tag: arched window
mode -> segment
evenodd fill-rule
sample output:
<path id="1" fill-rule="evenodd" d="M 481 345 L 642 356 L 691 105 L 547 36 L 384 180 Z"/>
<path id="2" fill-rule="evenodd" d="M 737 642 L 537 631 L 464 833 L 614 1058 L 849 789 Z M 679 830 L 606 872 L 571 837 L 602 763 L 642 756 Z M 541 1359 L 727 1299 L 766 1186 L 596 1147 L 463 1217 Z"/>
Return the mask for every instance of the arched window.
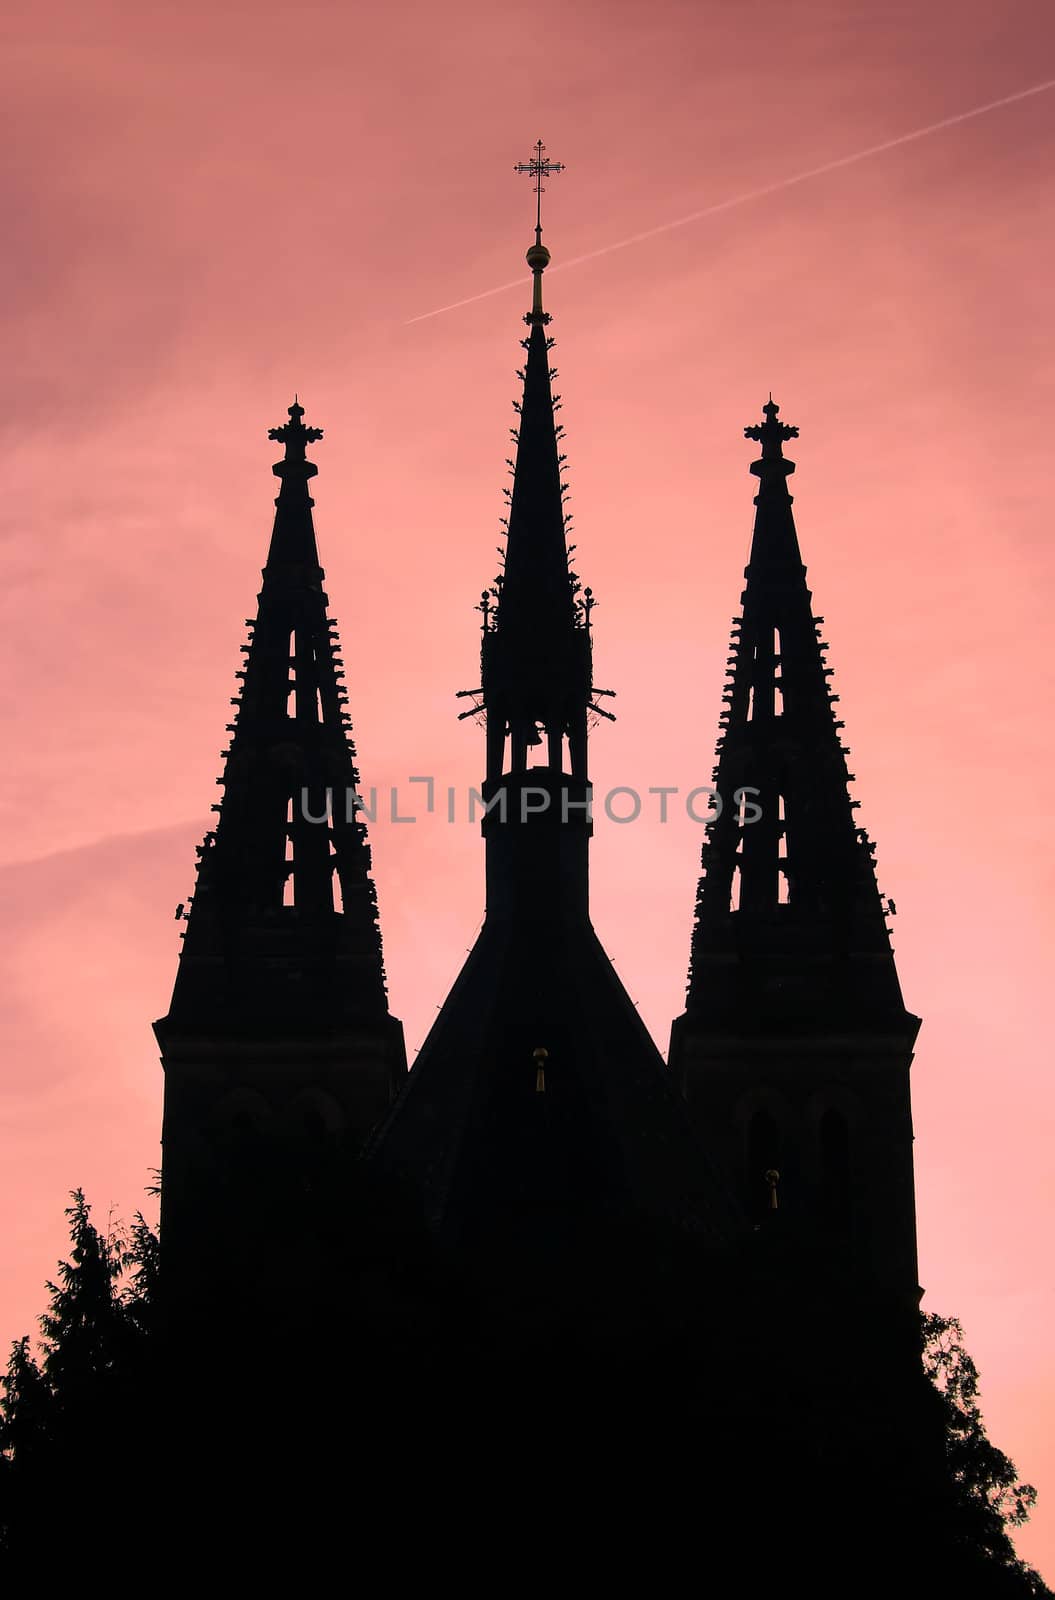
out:
<path id="1" fill-rule="evenodd" d="M 784 707 L 782 676 L 781 638 L 779 628 L 774 627 L 773 634 L 774 705 L 774 715 L 779 716 L 783 715 Z"/>
<path id="2" fill-rule="evenodd" d="M 296 699 L 296 642 L 295 631 L 291 630 L 288 641 L 287 654 L 287 692 L 286 715 L 291 719 L 295 719 L 297 710 Z"/>
<path id="3" fill-rule="evenodd" d="M 788 864 L 787 825 L 785 798 L 783 793 L 778 793 L 777 800 L 778 873 L 778 904 L 784 905 L 790 903 L 790 880 Z"/>
<path id="4" fill-rule="evenodd" d="M 768 1109 L 760 1108 L 753 1113 L 748 1128 L 746 1156 L 745 1194 L 749 1215 L 756 1221 L 762 1221 L 772 1209 L 774 1185 L 767 1174 L 780 1171 L 780 1146 L 779 1131 L 776 1119 Z"/>
<path id="5" fill-rule="evenodd" d="M 312 1089 L 304 1092 L 286 1109 L 286 1127 L 297 1136 L 302 1144 L 313 1148 L 337 1138 L 344 1129 L 345 1119 L 340 1107 L 327 1092 Z"/>
<path id="6" fill-rule="evenodd" d="M 845 1116 L 836 1108 L 828 1108 L 822 1115 L 819 1128 L 820 1188 L 822 1211 L 827 1221 L 840 1229 L 849 1226 L 851 1207 L 850 1155 L 849 1132 Z"/>
<path id="7" fill-rule="evenodd" d="M 216 1141 L 229 1149 L 247 1149 L 266 1139 L 270 1133 L 273 1120 L 271 1111 L 265 1099 L 257 1092 L 240 1087 L 225 1094 L 214 1108 L 211 1119 L 211 1134 Z"/>

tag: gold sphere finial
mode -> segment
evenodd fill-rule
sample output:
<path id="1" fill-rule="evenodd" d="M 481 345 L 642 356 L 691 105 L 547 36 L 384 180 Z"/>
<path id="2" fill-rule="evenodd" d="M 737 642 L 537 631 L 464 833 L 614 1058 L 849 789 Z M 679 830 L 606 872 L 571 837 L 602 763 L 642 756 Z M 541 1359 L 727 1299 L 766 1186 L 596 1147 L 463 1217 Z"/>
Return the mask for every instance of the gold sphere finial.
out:
<path id="1" fill-rule="evenodd" d="M 533 274 L 533 297 L 532 310 L 527 319 L 530 323 L 541 322 L 548 322 L 549 318 L 542 308 L 542 275 L 550 260 L 550 252 L 538 236 L 535 243 L 526 251 L 526 261 Z"/>
<path id="2" fill-rule="evenodd" d="M 544 191 L 543 179 L 564 170 L 564 164 L 546 158 L 544 142 L 540 139 L 536 143 L 531 160 L 517 164 L 515 170 L 520 173 L 529 175 L 534 182 L 536 201 L 535 243 L 528 249 L 526 256 L 527 263 L 533 275 L 533 297 L 532 310 L 524 319 L 531 325 L 544 324 L 550 321 L 542 306 L 542 274 L 550 262 L 550 253 L 542 243 L 541 206 L 541 196 Z"/>
<path id="3" fill-rule="evenodd" d="M 551 257 L 548 248 L 541 241 L 537 241 L 526 251 L 526 262 L 533 273 L 544 271 L 549 264 Z"/>

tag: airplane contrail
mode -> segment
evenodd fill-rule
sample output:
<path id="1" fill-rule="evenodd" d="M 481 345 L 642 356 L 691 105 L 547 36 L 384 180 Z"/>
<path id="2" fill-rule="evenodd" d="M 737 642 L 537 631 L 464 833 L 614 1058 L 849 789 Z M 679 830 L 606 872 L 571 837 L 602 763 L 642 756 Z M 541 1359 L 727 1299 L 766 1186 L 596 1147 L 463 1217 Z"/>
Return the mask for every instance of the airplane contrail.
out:
<path id="1" fill-rule="evenodd" d="M 1055 88 L 1054 78 L 882 142 L 716 203 L 575 257 L 551 268 L 551 272 L 565 270 L 666 233 L 912 142 L 948 128 Z M 406 320 L 405 327 L 461 308 L 525 284 L 525 276 L 515 279 Z"/>

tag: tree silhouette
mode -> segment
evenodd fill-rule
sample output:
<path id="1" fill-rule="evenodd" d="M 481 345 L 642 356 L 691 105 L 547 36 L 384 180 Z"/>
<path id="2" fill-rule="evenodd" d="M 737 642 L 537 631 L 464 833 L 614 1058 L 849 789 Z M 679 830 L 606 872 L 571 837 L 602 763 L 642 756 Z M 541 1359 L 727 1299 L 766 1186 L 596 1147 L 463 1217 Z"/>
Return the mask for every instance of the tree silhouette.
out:
<path id="1" fill-rule="evenodd" d="M 59 1265 L 57 1280 L 47 1282 L 51 1301 L 40 1321 L 42 1335 L 37 1355 L 32 1352 L 28 1335 L 14 1343 L 0 1395 L 0 1551 L 10 1556 L 27 1554 L 84 1500 L 86 1486 L 106 1482 L 119 1486 L 128 1480 L 130 1462 L 143 1452 L 144 1407 L 152 1394 L 158 1239 L 139 1213 L 130 1229 L 112 1227 L 104 1234 L 93 1225 L 84 1192 L 76 1189 L 66 1210 L 70 1234 L 70 1256 Z"/>
<path id="2" fill-rule="evenodd" d="M 997 1594 L 1045 1597 L 1052 1594 L 1038 1574 L 1016 1555 L 1009 1530 L 1025 1524 L 1036 1501 L 1036 1488 L 1019 1481 L 1014 1463 L 990 1441 L 986 1433 L 979 1402 L 979 1373 L 965 1346 L 962 1326 L 958 1319 L 923 1314 L 924 1369 L 939 1398 L 943 1421 L 946 1461 L 952 1488 L 952 1533 L 955 1546 L 965 1556 L 983 1562 L 1005 1578 L 1005 1587 L 995 1590 Z"/>
<path id="3" fill-rule="evenodd" d="M 27 1335 L 14 1343 L 0 1390 L 0 1554 L 8 1565 L 37 1560 L 59 1530 L 81 1515 L 93 1492 L 114 1507 L 113 1537 L 126 1554 L 135 1549 L 145 1561 L 156 1547 L 157 1501 L 164 1491 L 159 1459 L 156 1369 L 161 1341 L 158 1314 L 158 1235 L 138 1213 L 130 1226 L 109 1225 L 105 1234 L 94 1226 L 83 1192 L 76 1190 L 67 1209 L 71 1251 L 48 1288 L 50 1297 L 36 1354 Z M 1040 1576 L 1015 1554 L 1010 1531 L 1026 1522 L 1036 1499 L 1036 1489 L 1019 1481 L 1013 1462 L 987 1438 L 980 1408 L 978 1371 L 965 1346 L 960 1321 L 931 1314 L 923 1317 L 924 1367 L 941 1414 L 949 1485 L 948 1539 L 937 1559 L 946 1591 L 1004 1600 L 1053 1600 Z M 107 1547 L 94 1553 L 105 1563 L 110 1551 Z"/>

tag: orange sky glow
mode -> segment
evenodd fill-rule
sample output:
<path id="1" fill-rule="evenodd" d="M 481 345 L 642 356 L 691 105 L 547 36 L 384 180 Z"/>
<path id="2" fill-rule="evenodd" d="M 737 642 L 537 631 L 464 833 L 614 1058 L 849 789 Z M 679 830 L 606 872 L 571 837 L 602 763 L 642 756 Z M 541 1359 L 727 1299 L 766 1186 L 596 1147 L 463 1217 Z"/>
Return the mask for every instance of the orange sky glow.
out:
<path id="1" fill-rule="evenodd" d="M 906 1003 L 924 1018 L 913 1075 L 923 1306 L 963 1319 L 991 1436 L 1041 1495 L 1019 1552 L 1055 1577 L 1055 1392 L 1051 1364 L 1055 1117 L 1049 1026 L 1052 958 L 1050 433 L 1055 384 L 1051 276 L 1055 226 L 1055 12 L 1040 0 L 722 5 L 713 0 L 556 0 L 357 5 L 43 0 L 2 23 L 9 133 L 0 149 L 3 201 L 3 683 L 8 753 L 1 776 L 0 1339 L 32 1329 L 64 1242 L 65 1193 L 82 1184 L 100 1219 L 134 1212 L 160 1159 L 161 1073 L 149 1024 L 167 1009 L 179 946 L 173 908 L 192 891 L 193 847 L 209 825 L 246 618 L 253 614 L 276 488 L 267 433 L 297 392 L 324 440 L 313 448 L 317 534 L 342 643 L 363 782 L 424 813 L 420 774 L 463 795 L 483 776 L 483 738 L 453 694 L 478 682 L 478 595 L 495 573 L 534 212 L 528 184 L 511 171 L 539 135 L 568 171 L 550 181 L 543 209 L 578 571 L 595 592 L 595 671 L 619 717 L 591 739 L 596 790 L 709 783 L 729 636 L 748 552 L 754 487 L 743 432 L 771 392 L 794 425 L 795 512 L 882 888 L 898 905 L 892 931 Z M 418 1048 L 483 915 L 480 830 L 440 809 L 408 825 L 381 818 L 371 829 L 392 1007 Z M 683 999 L 701 831 L 676 804 L 662 825 L 654 801 L 632 825 L 598 819 L 593 853 L 593 920 L 662 1049 Z"/>

